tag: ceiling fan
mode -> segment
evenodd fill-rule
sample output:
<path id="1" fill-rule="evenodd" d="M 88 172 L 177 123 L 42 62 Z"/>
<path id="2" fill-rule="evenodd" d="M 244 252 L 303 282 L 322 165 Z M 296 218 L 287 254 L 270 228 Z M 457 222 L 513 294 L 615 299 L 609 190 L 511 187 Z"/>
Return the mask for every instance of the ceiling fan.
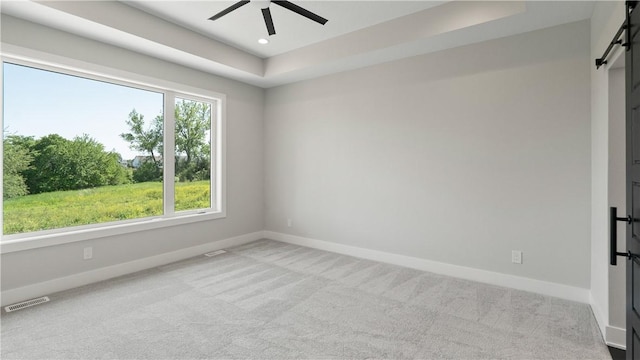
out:
<path id="1" fill-rule="evenodd" d="M 328 20 L 318 15 L 288 1 L 253 0 L 253 2 L 260 6 L 267 29 L 269 35 L 273 35 L 276 33 L 269 7 L 271 3 L 278 5 L 318 23 L 324 25 Z M 240 1 L 212 16 L 208 20 L 216 20 L 229 13 L 249 3 L 249 0 L 243 0 L 245 1 Z"/>

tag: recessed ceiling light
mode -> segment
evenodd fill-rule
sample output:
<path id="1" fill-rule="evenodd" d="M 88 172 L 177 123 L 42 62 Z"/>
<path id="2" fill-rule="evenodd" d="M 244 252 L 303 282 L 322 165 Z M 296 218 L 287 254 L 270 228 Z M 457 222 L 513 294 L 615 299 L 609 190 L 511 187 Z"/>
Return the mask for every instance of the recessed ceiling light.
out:
<path id="1" fill-rule="evenodd" d="M 265 45 L 263 44 L 268 44 L 269 42 L 270 41 L 264 38 L 260 38 L 258 41 L 258 43 L 262 44 Z"/>

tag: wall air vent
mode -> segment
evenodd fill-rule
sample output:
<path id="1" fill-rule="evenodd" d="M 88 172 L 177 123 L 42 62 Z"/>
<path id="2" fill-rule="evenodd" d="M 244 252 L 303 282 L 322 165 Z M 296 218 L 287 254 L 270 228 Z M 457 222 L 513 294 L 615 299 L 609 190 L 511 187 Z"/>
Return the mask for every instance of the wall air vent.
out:
<path id="1" fill-rule="evenodd" d="M 23 309 L 29 307 L 37 305 L 43 303 L 48 302 L 51 300 L 49 298 L 45 296 L 46 297 L 42 297 L 29 300 L 14 304 L 6 306 L 5 309 L 6 312 L 10 312 Z"/>
<path id="2" fill-rule="evenodd" d="M 208 257 L 212 257 L 226 253 L 226 251 L 224 250 L 218 250 L 216 251 L 211 252 L 204 254 L 204 255 Z"/>

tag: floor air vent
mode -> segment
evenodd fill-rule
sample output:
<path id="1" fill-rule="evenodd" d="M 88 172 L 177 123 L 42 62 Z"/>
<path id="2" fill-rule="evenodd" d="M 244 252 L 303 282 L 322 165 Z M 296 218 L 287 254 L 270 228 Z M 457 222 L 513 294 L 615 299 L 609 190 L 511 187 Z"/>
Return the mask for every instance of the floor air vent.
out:
<path id="1" fill-rule="evenodd" d="M 204 254 L 204 255 L 208 257 L 212 257 L 226 253 L 226 251 L 224 250 L 218 250 L 216 251 L 211 252 Z"/>
<path id="2" fill-rule="evenodd" d="M 43 303 L 48 302 L 51 300 L 49 298 L 45 296 L 46 297 L 41 297 L 10 305 L 5 307 L 5 312 L 10 312 L 23 309 L 29 307 L 37 305 Z"/>

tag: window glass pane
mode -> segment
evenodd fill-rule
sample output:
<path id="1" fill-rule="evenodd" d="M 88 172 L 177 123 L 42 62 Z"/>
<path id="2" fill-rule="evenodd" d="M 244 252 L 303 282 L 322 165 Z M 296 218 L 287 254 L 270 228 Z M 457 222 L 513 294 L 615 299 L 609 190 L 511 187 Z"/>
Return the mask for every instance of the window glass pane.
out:
<path id="1" fill-rule="evenodd" d="M 135 88 L 3 62 L 3 143 L 4 235 L 141 218 L 163 214 L 162 160 L 163 118 L 163 94 Z"/>
<path id="2" fill-rule="evenodd" d="M 211 208 L 211 171 L 212 165 L 211 158 L 212 141 L 211 130 L 213 103 L 196 101 L 176 97 L 175 111 L 175 211 Z"/>

